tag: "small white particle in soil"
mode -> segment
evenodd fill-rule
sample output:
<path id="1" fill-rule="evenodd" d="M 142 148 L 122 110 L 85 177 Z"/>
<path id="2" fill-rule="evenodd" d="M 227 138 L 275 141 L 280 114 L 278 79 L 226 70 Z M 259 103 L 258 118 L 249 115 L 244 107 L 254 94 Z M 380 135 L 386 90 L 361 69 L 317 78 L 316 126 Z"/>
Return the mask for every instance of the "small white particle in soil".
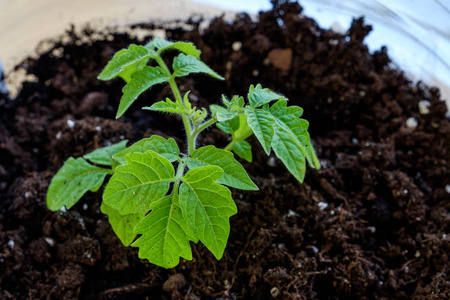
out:
<path id="1" fill-rule="evenodd" d="M 88 204 L 84 203 L 86 204 L 83 204 L 82 209 L 86 211 L 88 208 Z"/>
<path id="2" fill-rule="evenodd" d="M 63 213 L 67 212 L 67 209 L 64 205 L 60 210 L 61 213 Z"/>
<path id="3" fill-rule="evenodd" d="M 291 217 L 299 215 L 294 211 L 292 210 L 289 210 L 287 214 L 287 217 Z"/>
<path id="4" fill-rule="evenodd" d="M 75 126 L 75 122 L 73 120 L 69 119 L 67 121 L 67 126 L 70 128 L 74 128 Z"/>
<path id="5" fill-rule="evenodd" d="M 312 245 L 312 250 L 314 254 L 320 253 L 319 252 L 319 250 L 316 246 Z"/>
<path id="6" fill-rule="evenodd" d="M 14 248 L 15 244 L 14 240 L 10 239 L 12 240 L 7 241 L 9 242 L 7 243 L 10 248 Z"/>
<path id="7" fill-rule="evenodd" d="M 338 45 L 339 41 L 335 39 L 330 39 L 329 42 L 330 45 L 334 46 Z"/>
<path id="8" fill-rule="evenodd" d="M 417 250 L 415 254 L 415 257 L 418 258 L 422 255 L 421 254 L 420 251 Z"/>
<path id="9" fill-rule="evenodd" d="M 371 233 L 375 233 L 376 232 L 376 228 L 373 226 L 368 226 L 367 228 Z"/>
<path id="10" fill-rule="evenodd" d="M 328 203 L 324 202 L 320 202 L 319 201 L 318 206 L 320 210 L 324 210 L 328 207 Z"/>
<path id="11" fill-rule="evenodd" d="M 124 140 L 125 138 L 125 136 L 124 135 L 120 135 L 119 139 L 120 137 L 120 140 Z"/>
<path id="12" fill-rule="evenodd" d="M 267 165 L 271 167 L 276 167 L 276 161 L 275 157 L 270 157 L 267 161 Z"/>
<path id="13" fill-rule="evenodd" d="M 24 197 L 28 199 L 29 198 L 31 193 L 27 191 L 26 193 L 25 191 Z"/>
<path id="14" fill-rule="evenodd" d="M 449 194 L 450 194 L 450 184 L 447 184 L 445 187 L 445 191 Z"/>
<path id="15" fill-rule="evenodd" d="M 406 189 L 404 189 L 403 192 L 404 194 L 408 194 L 408 190 Z"/>
<path id="16" fill-rule="evenodd" d="M 413 117 L 411 117 L 406 120 L 406 125 L 408 128 L 412 128 L 412 129 L 417 127 L 418 125 L 418 121 Z"/>
<path id="17" fill-rule="evenodd" d="M 52 238 L 46 237 L 44 238 L 45 242 L 51 246 L 52 246 L 56 243 L 55 242 Z"/>
<path id="18" fill-rule="evenodd" d="M 256 70 L 253 70 L 252 74 L 254 74 L 252 75 L 256 77 L 259 76 L 259 71 L 255 69 Z"/>
<path id="19" fill-rule="evenodd" d="M 352 144 L 358 144 L 359 140 L 356 138 L 352 138 Z"/>
<path id="20" fill-rule="evenodd" d="M 419 110 L 421 114 L 429 114 L 430 111 L 429 108 L 431 105 L 431 103 L 427 100 L 420 100 L 418 103 Z"/>
<path id="21" fill-rule="evenodd" d="M 197 96 L 193 94 L 189 94 L 189 96 L 188 96 L 190 100 L 194 102 L 198 102 L 199 100 L 198 96 Z"/>
<path id="22" fill-rule="evenodd" d="M 62 134 L 61 132 L 58 132 L 55 137 L 55 138 L 59 140 L 61 138 Z"/>
<path id="23" fill-rule="evenodd" d="M 232 47 L 233 51 L 237 52 L 237 51 L 241 50 L 242 46 L 242 42 L 238 41 L 235 41 L 232 45 Z"/>
<path id="24" fill-rule="evenodd" d="M 320 160 L 320 164 L 322 169 L 327 168 L 328 162 L 329 161 L 324 160 Z"/>
<path id="25" fill-rule="evenodd" d="M 277 287 L 273 287 L 270 291 L 270 293 L 273 298 L 277 298 L 280 294 L 280 292 L 278 288 Z"/>
<path id="26" fill-rule="evenodd" d="M 95 129 L 98 133 L 99 132 L 102 130 L 101 126 L 96 126 Z"/>

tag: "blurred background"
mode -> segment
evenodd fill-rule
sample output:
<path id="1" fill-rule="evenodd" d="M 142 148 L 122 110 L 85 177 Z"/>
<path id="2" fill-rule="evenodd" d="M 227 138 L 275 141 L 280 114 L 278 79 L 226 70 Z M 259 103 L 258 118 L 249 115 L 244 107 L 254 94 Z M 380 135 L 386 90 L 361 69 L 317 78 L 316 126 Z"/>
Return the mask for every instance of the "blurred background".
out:
<path id="1" fill-rule="evenodd" d="M 271 9 L 271 2 L 267 0 L 145 0 L 79 0 L 75 1 L 65 0 L 0 0 L 0 57 L 7 77 L 16 65 L 28 55 L 33 55 L 41 41 L 59 36 L 73 24 L 78 28 L 88 23 L 95 29 L 102 29 L 113 26 L 121 27 L 135 23 L 154 21 L 182 20 L 192 16 L 202 16 L 207 19 L 226 13 L 226 17 L 232 19 L 233 12 L 246 12 L 256 17 L 259 10 Z M 388 46 L 388 52 L 396 66 L 404 70 L 413 81 L 420 80 L 440 88 L 443 97 L 450 108 L 450 0 L 301 0 L 300 4 L 304 7 L 303 14 L 314 19 L 323 28 L 330 28 L 339 33 L 345 33 L 355 17 L 365 16 L 367 24 L 373 25 L 373 30 L 365 40 L 371 52 L 378 50 L 383 46 Z"/>

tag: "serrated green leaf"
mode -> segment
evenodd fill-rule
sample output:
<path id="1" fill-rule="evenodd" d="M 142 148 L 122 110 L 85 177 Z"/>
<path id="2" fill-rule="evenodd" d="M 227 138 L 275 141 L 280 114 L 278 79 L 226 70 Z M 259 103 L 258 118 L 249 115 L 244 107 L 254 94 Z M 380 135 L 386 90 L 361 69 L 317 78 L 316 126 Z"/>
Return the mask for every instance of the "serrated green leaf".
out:
<path id="1" fill-rule="evenodd" d="M 149 43 L 145 45 L 146 48 L 154 50 L 158 49 L 157 50 L 158 55 L 159 55 L 163 52 L 169 50 L 177 50 L 187 55 L 191 55 L 197 58 L 197 59 L 201 59 L 200 58 L 201 51 L 197 49 L 193 43 L 189 42 L 182 42 L 180 41 L 176 42 L 172 42 L 158 37 L 154 37 Z"/>
<path id="2" fill-rule="evenodd" d="M 143 109 L 155 111 L 159 111 L 177 114 L 181 114 L 185 112 L 186 110 L 185 108 L 180 105 L 176 102 L 171 101 L 168 97 L 165 101 L 160 101 L 153 104 L 152 106 L 148 107 L 143 107 Z"/>
<path id="3" fill-rule="evenodd" d="M 152 263 L 165 268 L 171 268 L 179 264 L 180 257 L 188 260 L 192 259 L 191 247 L 189 242 L 193 234 L 190 230 L 189 226 L 183 215 L 178 203 L 178 195 L 175 190 L 172 194 L 156 201 L 151 204 L 151 211 L 135 228 L 135 232 L 142 235 L 131 245 L 139 248 L 139 258 L 148 260 Z M 199 241 L 195 237 L 194 242 Z"/>
<path id="4" fill-rule="evenodd" d="M 233 112 L 228 110 L 227 108 L 217 105 L 210 105 L 210 109 L 212 113 L 213 117 L 214 115 L 218 121 L 219 122 L 224 122 L 232 119 L 239 114 L 237 113 L 239 112 L 235 111 Z"/>
<path id="5" fill-rule="evenodd" d="M 249 177 L 242 165 L 236 160 L 230 151 L 219 149 L 212 145 L 208 145 L 197 149 L 193 152 L 190 160 L 188 160 L 188 167 L 192 169 L 204 166 L 211 165 L 220 167 L 224 172 L 221 178 L 216 182 L 218 183 L 239 189 L 246 190 L 258 190 L 258 188 Z"/>
<path id="6" fill-rule="evenodd" d="M 102 213 L 107 215 L 110 224 L 113 230 L 118 237 L 125 246 L 129 246 L 133 242 L 137 235 L 134 231 L 135 226 L 140 222 L 145 215 L 145 212 L 137 214 L 122 215 L 116 210 L 110 207 L 103 202 L 102 203 L 100 209 Z"/>
<path id="7" fill-rule="evenodd" d="M 280 127 L 279 129 L 275 131 L 272 143 L 272 147 L 277 157 L 283 162 L 286 167 L 291 173 L 298 181 L 303 182 L 305 176 L 306 166 L 305 160 L 305 156 L 300 147 L 298 142 L 294 139 L 293 139 L 291 134 Z"/>
<path id="8" fill-rule="evenodd" d="M 109 80 L 116 77 L 120 75 L 124 75 L 125 79 L 131 75 L 130 71 L 136 72 L 141 68 L 146 65 L 148 61 L 152 56 L 156 54 L 154 51 L 151 51 L 142 46 L 131 44 L 128 49 L 123 49 L 117 52 L 104 68 L 102 72 L 98 75 L 98 79 L 103 80 Z"/>
<path id="9" fill-rule="evenodd" d="M 161 38 L 157 36 L 155 36 L 151 41 L 147 43 L 144 47 L 148 49 L 156 51 L 165 47 L 172 45 L 174 43 L 167 40 Z"/>
<path id="10" fill-rule="evenodd" d="M 159 67 L 154 67 L 146 66 L 140 71 L 135 73 L 131 76 L 131 80 L 125 85 L 122 91 L 123 95 L 120 101 L 119 108 L 116 117 L 117 118 L 121 117 L 123 114 L 137 98 L 140 94 L 147 90 L 154 85 L 162 83 L 168 81 L 168 77 L 163 70 Z"/>
<path id="11" fill-rule="evenodd" d="M 224 80 L 224 78 L 218 74 L 205 64 L 194 56 L 181 53 L 176 57 L 174 58 L 173 63 L 173 72 L 174 70 L 173 76 L 178 77 L 186 76 L 192 73 L 204 73 L 221 80 Z"/>
<path id="12" fill-rule="evenodd" d="M 176 142 L 173 138 L 166 139 L 160 136 L 156 135 L 152 135 L 151 137 L 142 139 L 129 147 L 118 153 L 113 156 L 113 159 L 123 165 L 126 163 L 126 155 L 130 153 L 143 153 L 149 150 L 151 150 L 164 157 L 171 162 L 173 162 L 177 160 L 179 156 L 179 150 L 178 146 Z"/>
<path id="13" fill-rule="evenodd" d="M 223 170 L 216 166 L 206 166 L 189 170 L 182 179 L 182 183 L 180 187 L 179 201 L 183 214 L 187 221 L 192 231 L 197 235 L 200 240 L 214 255 L 218 259 L 220 259 L 226 246 L 230 230 L 229 218 L 238 212 L 236 206 L 232 199 L 230 189 L 215 182 L 223 176 Z"/>
<path id="14" fill-rule="evenodd" d="M 317 168 L 317 158 L 310 141 L 310 137 L 307 131 L 309 124 L 306 120 L 298 118 L 300 117 L 304 110 L 297 106 L 291 106 L 287 107 L 286 101 L 279 101 L 274 104 L 268 110 L 275 122 L 274 126 L 282 128 L 285 132 L 289 133 L 289 138 L 294 140 L 301 152 L 301 155 L 306 158 L 309 164 L 313 168 Z"/>
<path id="15" fill-rule="evenodd" d="M 232 149 L 235 154 L 249 162 L 252 162 L 252 155 L 251 146 L 248 142 L 244 141 L 240 141 L 233 144 Z"/>
<path id="16" fill-rule="evenodd" d="M 124 140 L 120 142 L 112 145 L 97 149 L 83 156 L 83 158 L 88 160 L 93 163 L 101 165 L 110 166 L 112 166 L 114 163 L 112 156 L 124 150 L 128 141 L 129 140 Z"/>
<path id="17" fill-rule="evenodd" d="M 125 215 L 135 213 L 140 213 L 144 211 L 148 211 L 152 202 L 165 196 L 168 191 L 171 182 L 175 180 L 174 169 L 172 165 L 167 159 L 153 151 L 149 150 L 144 153 L 130 153 L 126 155 L 126 164 L 118 166 L 106 187 L 103 195 L 103 199 L 107 205 L 114 209 L 118 210 L 121 215 Z"/>
<path id="18" fill-rule="evenodd" d="M 90 191 L 95 192 L 101 187 L 106 176 L 111 173 L 111 170 L 97 167 L 90 164 L 83 158 L 77 158 L 77 159 L 70 157 L 53 177 L 49 186 L 46 199 L 47 206 L 50 210 L 55 211 L 59 210 L 64 206 L 68 209 L 77 203 L 86 192 Z"/>
<path id="19" fill-rule="evenodd" d="M 225 122 L 221 123 L 216 123 L 216 125 L 219 129 L 228 134 L 231 134 L 232 132 L 232 131 L 228 123 L 229 122 Z"/>
<path id="20" fill-rule="evenodd" d="M 270 113 L 264 110 L 258 109 L 252 108 L 254 107 L 247 106 L 245 112 L 247 119 L 247 124 L 252 130 L 255 135 L 265 151 L 269 156 L 272 140 L 274 133 L 273 125 L 274 121 L 271 116 Z"/>
<path id="21" fill-rule="evenodd" d="M 249 89 L 248 98 L 250 105 L 251 106 L 255 108 L 259 107 L 265 104 L 275 100 L 282 100 L 286 101 L 289 100 L 285 97 L 281 95 L 274 92 L 267 88 L 262 88 L 262 87 L 259 83 L 255 88 L 252 84 Z"/>

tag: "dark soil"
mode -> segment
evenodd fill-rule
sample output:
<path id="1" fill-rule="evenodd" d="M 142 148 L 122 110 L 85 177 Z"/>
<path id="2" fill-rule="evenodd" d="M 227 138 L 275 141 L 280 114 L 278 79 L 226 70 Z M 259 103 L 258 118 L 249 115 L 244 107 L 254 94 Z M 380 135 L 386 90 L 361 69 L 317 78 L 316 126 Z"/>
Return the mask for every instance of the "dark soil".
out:
<path id="1" fill-rule="evenodd" d="M 362 41 L 372 28 L 361 19 L 355 20 L 346 36 L 319 28 L 313 20 L 302 16 L 300 5 L 280 1 L 272 11 L 260 13 L 257 23 L 243 13 L 231 24 L 218 17 L 206 30 L 199 30 L 199 22 L 189 21 L 194 28 L 191 32 L 180 28 L 166 30 L 169 39 L 193 41 L 202 51 L 203 60 L 227 79 L 223 82 L 199 76 L 190 77 L 181 82 L 183 92 L 190 89 L 200 107 L 218 102 L 221 95 L 245 95 L 250 84 L 260 83 L 287 96 L 292 104 L 305 108 L 304 118 L 310 121 L 310 132 L 322 165 L 319 171 L 308 169 L 305 184 L 298 184 L 277 159 L 275 168 L 253 139 L 255 161 L 251 164 L 243 162 L 251 177 L 260 188 L 258 192 L 233 192 L 239 211 L 231 220 L 231 234 L 223 259 L 218 261 L 201 244 L 193 245 L 194 260 L 181 262 L 177 268 L 167 270 L 138 259 L 136 249 L 123 247 L 99 209 L 102 193 L 89 193 L 70 211 L 53 213 L 45 208 L 46 189 L 52 176 L 69 156 L 80 156 L 96 148 L 127 139 L 133 142 L 154 133 L 177 137 L 181 145 L 184 137 L 178 122 L 172 117 L 139 110 L 141 106 L 163 99 L 170 91 L 159 86 L 146 93 L 126 115 L 118 120 L 114 119 L 123 84 L 119 79 L 109 82 L 101 82 L 95 78 L 114 52 L 136 41 L 124 34 L 115 34 L 112 42 L 106 38 L 86 43 L 81 42 L 81 36 L 69 31 L 70 43 L 55 42 L 55 48 L 35 59 L 29 59 L 20 66 L 36 76 L 36 81 L 24 83 L 20 93 L 13 101 L 3 96 L 0 101 L 0 299 L 9 299 L 381 299 L 448 299 L 450 291 L 450 202 L 445 187 L 450 185 L 450 123 L 438 90 L 407 79 L 402 72 L 392 67 L 385 48 L 371 55 Z M 201 140 L 201 144 L 226 145 L 226 136 L 211 128 L 210 136 Z M 431 103 L 429 114 L 420 114 L 418 103 L 423 98 Z M 417 128 L 408 128 L 405 121 L 412 116 L 419 122 Z M 158 27 L 151 24 L 143 24 L 136 27 Z M 93 33 L 86 30 L 83 40 Z"/>

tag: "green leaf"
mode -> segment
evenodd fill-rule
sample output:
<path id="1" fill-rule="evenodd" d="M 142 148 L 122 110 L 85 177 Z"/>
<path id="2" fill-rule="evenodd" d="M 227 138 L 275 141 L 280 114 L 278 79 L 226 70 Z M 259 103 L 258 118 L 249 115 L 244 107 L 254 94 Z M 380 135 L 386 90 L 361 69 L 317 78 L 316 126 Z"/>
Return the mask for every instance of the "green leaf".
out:
<path id="1" fill-rule="evenodd" d="M 192 158 L 188 162 L 188 167 L 191 169 L 209 165 L 217 166 L 221 168 L 224 172 L 221 178 L 216 182 L 235 188 L 245 190 L 258 190 L 258 188 L 251 180 L 243 167 L 234 157 L 230 151 L 219 149 L 212 145 L 209 145 L 195 150 L 192 154 Z"/>
<path id="2" fill-rule="evenodd" d="M 272 140 L 274 133 L 273 125 L 274 121 L 269 112 L 260 109 L 256 109 L 247 105 L 245 112 L 247 119 L 248 126 L 250 127 L 262 146 L 265 152 L 269 155 L 271 146 Z"/>
<path id="3" fill-rule="evenodd" d="M 126 155 L 130 153 L 143 153 L 149 150 L 151 150 L 162 156 L 171 162 L 173 162 L 177 160 L 179 156 L 179 150 L 178 146 L 176 142 L 173 138 L 166 139 L 157 135 L 153 135 L 149 138 L 145 138 L 133 144 L 129 147 L 118 153 L 113 156 L 113 159 L 123 165 L 126 163 Z"/>
<path id="4" fill-rule="evenodd" d="M 126 149 L 126 145 L 128 141 L 129 140 L 124 140 L 120 142 L 112 145 L 97 149 L 83 156 L 83 158 L 88 160 L 93 163 L 101 165 L 110 166 L 112 166 L 114 163 L 112 156 Z"/>
<path id="5" fill-rule="evenodd" d="M 210 109 L 213 113 L 212 115 L 216 117 L 219 123 L 220 122 L 224 122 L 232 119 L 239 114 L 238 113 L 237 111 L 231 112 L 233 111 L 230 111 L 224 107 L 217 105 L 210 105 Z"/>
<path id="6" fill-rule="evenodd" d="M 145 212 L 143 212 L 136 214 L 121 215 L 118 211 L 110 207 L 103 202 L 102 203 L 100 209 L 102 213 L 106 214 L 113 230 L 118 237 L 125 246 L 129 246 L 133 242 L 137 235 L 134 231 L 134 228 L 145 215 Z"/>
<path id="7" fill-rule="evenodd" d="M 77 158 L 77 159 L 70 157 L 56 174 L 52 179 L 47 192 L 46 202 L 49 209 L 53 211 L 59 210 L 64 206 L 68 209 L 75 205 L 87 191 L 96 192 L 101 186 L 106 176 L 111 173 L 111 170 L 97 167 L 90 164 L 82 158 Z"/>
<path id="8" fill-rule="evenodd" d="M 164 39 L 162 39 L 158 37 L 154 37 L 152 41 L 150 42 L 145 46 L 146 48 L 154 50 L 155 48 L 159 50 L 157 52 L 159 56 L 162 52 L 169 50 L 177 50 L 187 55 L 191 55 L 197 58 L 197 59 L 201 59 L 200 58 L 201 51 L 197 49 L 193 43 L 189 42 L 180 42 L 182 41 L 174 42 L 168 41 Z"/>
<path id="9" fill-rule="evenodd" d="M 317 158 L 310 141 L 310 137 L 307 131 L 309 124 L 306 120 L 299 118 L 303 114 L 303 109 L 297 106 L 291 106 L 287 107 L 286 101 L 278 101 L 270 107 L 268 111 L 271 115 L 275 122 L 274 126 L 282 128 L 285 132 L 289 133 L 289 138 L 293 140 L 297 144 L 302 156 L 306 158 L 310 166 L 313 168 L 317 168 Z"/>
<path id="10" fill-rule="evenodd" d="M 145 66 L 142 70 L 133 74 L 130 81 L 124 86 L 123 90 L 123 95 L 120 101 L 119 108 L 117 113 L 116 118 L 118 118 L 123 115 L 123 114 L 137 98 L 141 94 L 152 86 L 158 84 L 168 81 L 168 77 L 163 70 L 159 67 L 155 67 Z"/>
<path id="11" fill-rule="evenodd" d="M 229 122 L 225 122 L 221 123 L 216 123 L 216 125 L 219 129 L 228 134 L 231 134 L 232 132 L 232 131 L 228 123 Z"/>
<path id="12" fill-rule="evenodd" d="M 295 140 L 290 133 L 281 128 L 275 131 L 272 146 L 277 157 L 283 162 L 286 167 L 291 173 L 298 181 L 303 182 L 305 176 L 306 166 L 305 160 L 305 156 L 300 147 L 298 141 Z"/>
<path id="13" fill-rule="evenodd" d="M 259 107 L 265 104 L 275 100 L 284 100 L 286 101 L 289 100 L 285 97 L 270 90 L 271 89 L 265 88 L 263 89 L 261 85 L 259 83 L 255 88 L 252 84 L 250 87 L 248 95 L 248 99 L 251 106 L 255 108 Z"/>
<path id="14" fill-rule="evenodd" d="M 238 212 L 236 206 L 232 199 L 230 190 L 224 186 L 216 183 L 222 176 L 223 170 L 216 166 L 206 166 L 189 170 L 182 179 L 182 183 L 180 187 L 179 202 L 184 216 L 193 232 L 197 235 L 200 240 L 214 255 L 218 259 L 220 259 L 226 246 L 230 230 L 229 218 Z"/>
<path id="15" fill-rule="evenodd" d="M 240 141 L 233 144 L 232 149 L 235 154 L 249 162 L 252 162 L 252 155 L 251 146 L 248 142 L 244 141 Z"/>
<path id="16" fill-rule="evenodd" d="M 98 75 L 98 79 L 103 80 L 109 80 L 118 76 L 123 72 L 125 79 L 131 75 L 130 70 L 134 72 L 146 65 L 148 61 L 152 56 L 156 54 L 154 51 L 150 51 L 144 47 L 133 44 L 131 44 L 128 49 L 123 49 L 117 52 L 104 68 L 102 72 Z"/>
<path id="17" fill-rule="evenodd" d="M 152 106 L 148 107 L 143 107 L 143 109 L 155 111 L 159 111 L 171 113 L 176 114 L 181 114 L 186 113 L 186 108 L 185 108 L 180 104 L 178 102 L 174 102 L 172 101 L 168 98 L 167 97 L 165 101 L 160 101 L 153 104 Z"/>
<path id="18" fill-rule="evenodd" d="M 191 247 L 189 241 L 193 235 L 188 224 L 183 215 L 178 203 L 178 195 L 175 190 L 172 194 L 156 201 L 151 204 L 151 212 L 136 226 L 135 231 L 138 234 L 143 234 L 131 245 L 139 248 L 139 257 L 142 259 L 147 259 L 152 263 L 165 268 L 172 268 L 179 264 L 180 257 L 190 260 L 192 259 Z M 195 238 L 193 240 L 197 242 L 199 240 Z"/>
<path id="19" fill-rule="evenodd" d="M 175 179 L 174 169 L 171 163 L 165 158 L 153 151 L 149 150 L 144 153 L 130 153 L 126 155 L 126 164 L 118 166 L 106 187 L 103 195 L 103 199 L 107 205 L 114 209 L 118 210 L 121 215 L 145 212 L 149 210 L 151 202 L 161 198 L 166 195 L 170 185 Z"/>
<path id="20" fill-rule="evenodd" d="M 176 57 L 174 58 L 173 63 L 173 72 L 174 70 L 173 76 L 178 77 L 186 76 L 192 73 L 204 73 L 221 80 L 224 80 L 224 78 L 218 74 L 201 61 L 194 56 L 181 53 Z"/>

